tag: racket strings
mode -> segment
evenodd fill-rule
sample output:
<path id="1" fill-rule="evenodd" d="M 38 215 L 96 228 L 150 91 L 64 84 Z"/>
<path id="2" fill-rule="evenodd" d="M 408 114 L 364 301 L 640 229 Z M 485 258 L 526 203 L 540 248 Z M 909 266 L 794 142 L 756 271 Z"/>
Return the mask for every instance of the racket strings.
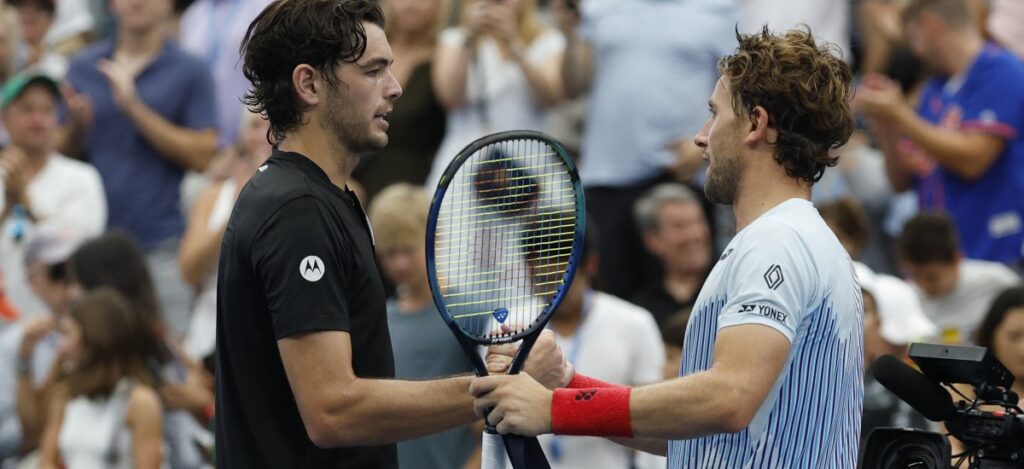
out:
<path id="1" fill-rule="evenodd" d="M 464 332 L 481 340 L 511 336 L 520 333 L 545 316 L 555 296 L 565 287 L 564 281 L 574 247 L 576 220 L 577 194 L 565 163 L 558 152 L 546 141 L 527 139 L 518 139 L 485 146 L 467 158 L 453 176 L 437 217 L 434 242 L 436 270 L 442 294 L 451 316 Z"/>

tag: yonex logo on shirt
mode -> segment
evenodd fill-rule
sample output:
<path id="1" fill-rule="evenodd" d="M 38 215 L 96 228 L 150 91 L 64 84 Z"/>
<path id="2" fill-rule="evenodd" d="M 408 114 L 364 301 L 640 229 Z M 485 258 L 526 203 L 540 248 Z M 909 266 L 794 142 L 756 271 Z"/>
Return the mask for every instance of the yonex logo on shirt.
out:
<path id="1" fill-rule="evenodd" d="M 306 256 L 300 263 L 300 275 L 306 280 L 310 282 L 315 282 L 321 279 L 325 273 L 323 261 L 318 256 Z"/>

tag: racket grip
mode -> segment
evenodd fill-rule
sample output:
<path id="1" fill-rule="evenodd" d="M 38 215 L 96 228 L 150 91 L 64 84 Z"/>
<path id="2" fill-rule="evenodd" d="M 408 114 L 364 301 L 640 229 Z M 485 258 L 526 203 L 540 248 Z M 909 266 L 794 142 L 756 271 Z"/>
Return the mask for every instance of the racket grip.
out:
<path id="1" fill-rule="evenodd" d="M 497 433 L 492 433 L 486 430 L 483 434 L 481 460 L 481 469 L 506 469 L 506 452 L 503 440 L 501 435 Z"/>

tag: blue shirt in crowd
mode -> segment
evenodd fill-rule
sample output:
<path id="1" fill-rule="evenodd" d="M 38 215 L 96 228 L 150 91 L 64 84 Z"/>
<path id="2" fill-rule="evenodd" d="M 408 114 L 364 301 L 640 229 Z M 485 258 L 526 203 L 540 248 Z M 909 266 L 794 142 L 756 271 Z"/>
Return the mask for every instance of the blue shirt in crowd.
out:
<path id="1" fill-rule="evenodd" d="M 162 154 L 144 138 L 131 119 L 116 106 L 108 79 L 96 68 L 100 59 L 111 59 L 115 48 L 113 40 L 105 40 L 88 47 L 72 59 L 66 79 L 75 90 L 88 96 L 94 107 L 93 121 L 83 146 L 85 155 L 102 176 L 108 204 L 108 227 L 128 230 L 148 250 L 169 239 L 180 237 L 184 230 L 185 220 L 180 207 L 180 186 L 185 170 Z M 217 121 L 213 83 L 208 69 L 202 61 L 185 53 L 173 41 L 168 41 L 154 60 L 140 72 L 135 81 L 137 96 L 151 109 L 175 125 L 197 130 L 215 128 Z"/>
<path id="2" fill-rule="evenodd" d="M 970 181 L 937 164 L 927 173 L 917 178 L 917 188 L 922 209 L 943 209 L 949 212 L 955 221 L 961 240 L 966 257 L 1015 264 L 1022 259 L 1024 203 L 1024 64 L 1012 54 L 994 44 L 986 44 L 965 74 L 957 77 L 935 77 L 925 85 L 917 112 L 927 121 L 944 127 L 993 135 L 1005 141 L 1005 148 L 988 170 L 978 180 Z"/>

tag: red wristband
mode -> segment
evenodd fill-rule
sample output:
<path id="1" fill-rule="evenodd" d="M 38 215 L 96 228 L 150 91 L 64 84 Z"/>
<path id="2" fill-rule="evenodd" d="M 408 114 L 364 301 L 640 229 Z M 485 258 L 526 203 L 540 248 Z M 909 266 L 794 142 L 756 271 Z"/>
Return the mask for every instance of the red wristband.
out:
<path id="1" fill-rule="evenodd" d="M 571 389 L 590 388 L 610 388 L 625 387 L 615 384 L 606 382 L 590 377 L 575 373 L 573 377 L 567 385 L 566 387 Z"/>
<path id="2" fill-rule="evenodd" d="M 588 436 L 633 438 L 629 408 L 631 387 L 619 387 L 580 389 L 556 389 L 552 400 L 551 417 L 552 430 L 554 434 Z"/>

